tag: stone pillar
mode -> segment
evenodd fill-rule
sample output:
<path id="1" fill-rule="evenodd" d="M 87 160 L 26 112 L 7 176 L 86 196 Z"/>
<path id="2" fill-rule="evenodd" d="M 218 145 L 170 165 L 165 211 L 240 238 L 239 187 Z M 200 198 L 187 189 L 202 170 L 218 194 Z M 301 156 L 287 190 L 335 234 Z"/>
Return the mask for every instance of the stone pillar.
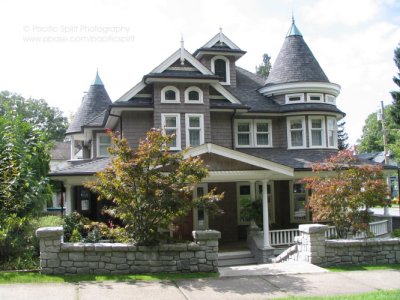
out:
<path id="1" fill-rule="evenodd" d="M 202 247 L 204 247 L 205 253 L 205 258 L 204 265 L 199 264 L 199 271 L 209 271 L 218 272 L 218 241 L 221 237 L 221 232 L 214 230 L 206 230 L 204 231 L 193 231 L 192 234 L 195 242 Z"/>
<path id="2" fill-rule="evenodd" d="M 63 241 L 63 227 L 45 227 L 37 229 L 36 234 L 40 241 L 40 266 L 42 274 L 64 274 L 66 269 L 61 267 L 59 254 L 61 250 L 61 244 Z"/>
<path id="3" fill-rule="evenodd" d="M 298 260 L 307 262 L 318 265 L 324 263 L 326 259 L 325 248 L 325 233 L 328 229 L 328 226 L 319 224 L 306 224 L 302 225 L 299 225 L 300 236 L 295 238 L 298 245 L 298 251 L 299 255 Z"/>
<path id="4" fill-rule="evenodd" d="M 262 197 L 263 217 L 263 239 L 264 237 L 263 248 L 266 249 L 271 248 L 270 243 L 269 222 L 268 201 L 268 193 L 267 186 L 268 180 L 263 180 L 262 183 Z"/>
<path id="5" fill-rule="evenodd" d="M 66 208 L 66 215 L 70 215 L 72 213 L 73 209 L 73 199 L 72 201 L 73 193 L 73 188 L 71 184 L 64 184 L 65 190 L 65 201 L 64 205 Z"/>

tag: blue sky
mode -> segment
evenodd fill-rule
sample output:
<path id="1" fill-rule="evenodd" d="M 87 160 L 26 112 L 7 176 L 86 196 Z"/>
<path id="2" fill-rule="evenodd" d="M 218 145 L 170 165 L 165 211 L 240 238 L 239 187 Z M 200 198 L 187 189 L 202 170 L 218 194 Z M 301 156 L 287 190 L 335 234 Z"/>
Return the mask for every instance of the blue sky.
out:
<path id="1" fill-rule="evenodd" d="M 187 51 L 193 52 L 216 34 L 221 26 L 224 33 L 248 53 L 238 61 L 238 65 L 252 71 L 261 63 L 263 53 L 268 53 L 274 62 L 290 25 L 293 10 L 298 28 L 330 80 L 341 85 L 342 91 L 338 99 L 338 107 L 347 113 L 346 121 L 351 143 L 355 143 L 361 134 L 362 127 L 367 116 L 378 108 L 380 102 L 391 103 L 390 91 L 396 88 L 391 79 L 397 72 L 393 60 L 393 51 L 400 41 L 400 1 L 390 0 L 248 0 L 206 0 L 200 1 L 168 0 L 129 1 L 121 0 L 56 1 L 46 0 L 1 0 L 0 5 L 2 16 L 0 23 L 0 34 L 2 45 L 0 60 L 0 89 L 18 93 L 26 97 L 43 98 L 69 115 L 79 107 L 83 94 L 89 87 L 97 68 L 113 102 L 134 85 L 146 74 L 179 48 L 182 33 Z"/>

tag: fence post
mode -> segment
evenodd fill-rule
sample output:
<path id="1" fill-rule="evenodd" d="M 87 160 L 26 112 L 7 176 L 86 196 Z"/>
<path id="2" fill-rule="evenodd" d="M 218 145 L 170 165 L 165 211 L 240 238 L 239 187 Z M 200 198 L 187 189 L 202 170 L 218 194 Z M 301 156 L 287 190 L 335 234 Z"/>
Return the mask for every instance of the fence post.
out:
<path id="1" fill-rule="evenodd" d="M 326 259 L 325 250 L 325 233 L 328 229 L 328 226 L 319 224 L 306 224 L 302 225 L 299 225 L 300 236 L 296 239 L 299 244 L 298 245 L 299 255 L 298 260 L 308 262 L 314 264 L 320 264 L 324 263 Z"/>

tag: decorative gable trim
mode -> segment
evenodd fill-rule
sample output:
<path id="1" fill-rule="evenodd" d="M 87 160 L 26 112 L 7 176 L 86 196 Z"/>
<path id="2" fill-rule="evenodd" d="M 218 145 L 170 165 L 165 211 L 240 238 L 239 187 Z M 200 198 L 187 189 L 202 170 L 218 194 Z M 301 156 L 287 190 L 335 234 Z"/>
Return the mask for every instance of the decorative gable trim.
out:
<path id="1" fill-rule="evenodd" d="M 229 48 L 236 50 L 241 50 L 240 48 L 227 37 L 221 32 L 217 33 L 212 39 L 205 44 L 202 48 L 210 48 L 219 42 L 225 43 Z"/>
<path id="2" fill-rule="evenodd" d="M 132 88 L 127 92 L 123 95 L 117 100 L 118 102 L 123 101 L 128 101 L 142 90 L 146 87 L 146 84 L 142 81 L 141 81 Z"/>
<path id="3" fill-rule="evenodd" d="M 238 99 L 229 92 L 219 83 L 214 83 L 210 85 L 224 97 L 232 103 L 241 104 L 242 104 Z"/>
<path id="4" fill-rule="evenodd" d="M 204 75 L 214 75 L 213 73 L 202 64 L 195 58 L 185 49 L 184 48 L 183 53 L 181 53 L 181 49 L 179 49 L 175 52 L 168 58 L 157 67 L 150 72 L 153 73 L 160 73 L 164 72 L 167 68 L 171 67 L 177 60 L 182 58 L 187 61 L 194 67 Z"/>
<path id="5" fill-rule="evenodd" d="M 277 163 L 260 158 L 244 153 L 210 143 L 208 143 L 197 147 L 190 149 L 185 153 L 184 157 L 188 157 L 197 156 L 207 153 L 211 153 L 235 160 L 255 166 L 276 172 L 280 174 L 290 176 L 294 176 L 294 169 Z"/>

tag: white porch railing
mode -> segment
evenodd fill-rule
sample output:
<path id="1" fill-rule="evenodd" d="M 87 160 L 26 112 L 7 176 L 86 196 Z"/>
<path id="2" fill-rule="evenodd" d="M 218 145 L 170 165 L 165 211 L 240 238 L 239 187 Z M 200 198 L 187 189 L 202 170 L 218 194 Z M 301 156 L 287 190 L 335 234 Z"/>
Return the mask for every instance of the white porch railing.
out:
<path id="1" fill-rule="evenodd" d="M 294 237 L 299 235 L 300 234 L 298 229 L 286 229 L 282 230 L 271 230 L 270 233 L 270 242 L 272 246 L 283 245 L 289 245 L 294 244 Z"/>
<path id="2" fill-rule="evenodd" d="M 286 229 L 282 230 L 270 230 L 270 240 L 271 246 L 281 246 L 290 245 L 294 244 L 294 237 L 300 234 L 298 229 Z M 384 235 L 388 233 L 388 220 L 373 222 L 369 223 L 369 228 L 372 234 L 376 237 Z M 328 238 L 337 236 L 336 230 L 335 226 L 329 226 L 325 234 L 326 238 Z M 354 238 L 364 238 L 366 237 L 365 233 L 360 232 L 355 235 Z"/>

